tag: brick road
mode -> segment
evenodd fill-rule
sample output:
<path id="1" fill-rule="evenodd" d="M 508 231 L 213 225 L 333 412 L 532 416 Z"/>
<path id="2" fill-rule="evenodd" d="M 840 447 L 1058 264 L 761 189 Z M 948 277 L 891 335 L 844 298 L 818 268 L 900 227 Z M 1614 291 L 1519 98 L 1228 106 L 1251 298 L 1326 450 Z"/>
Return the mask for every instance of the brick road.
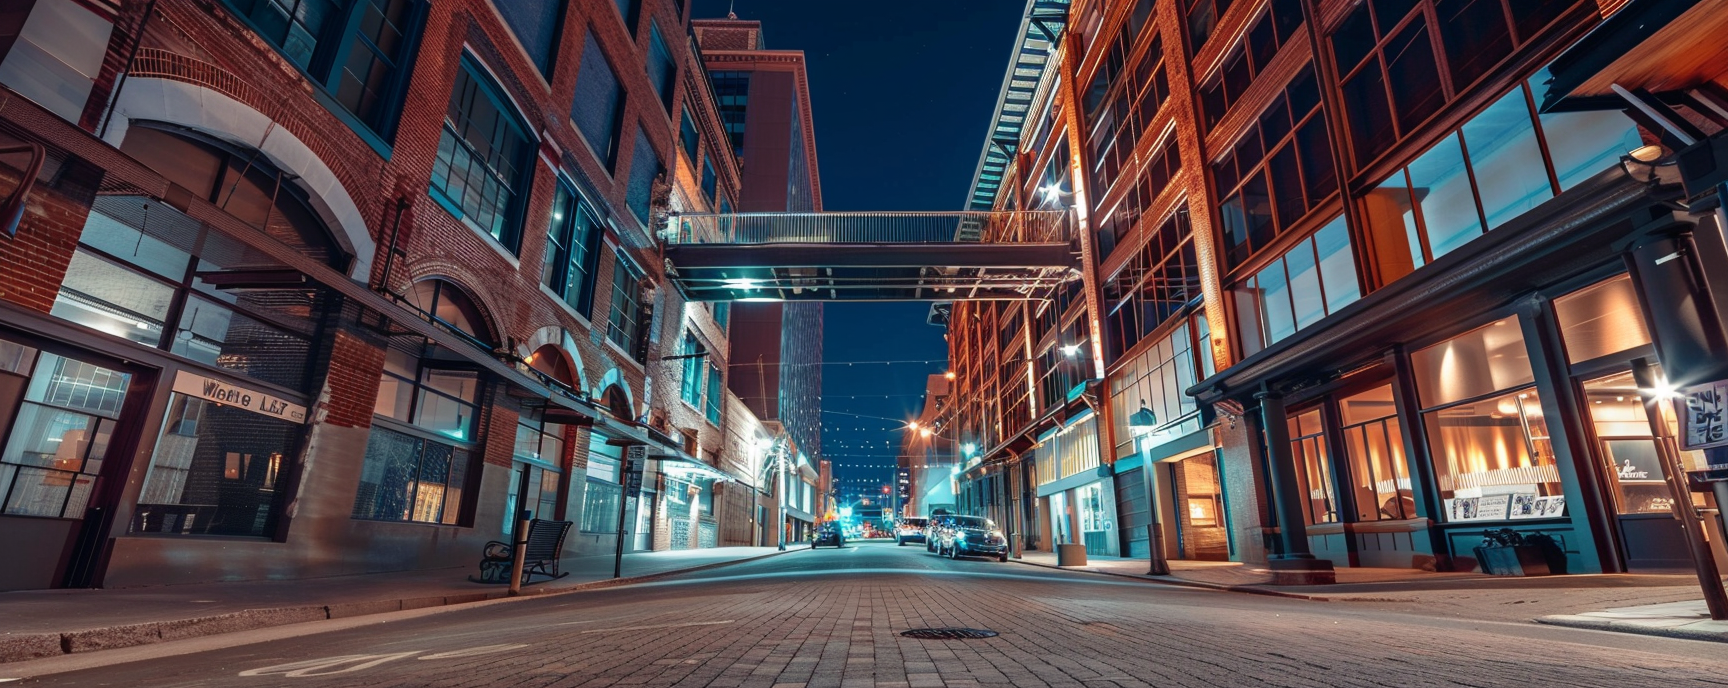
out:
<path id="1" fill-rule="evenodd" d="M 242 686 L 807 686 L 935 688 L 941 686 L 1545 686 L 1649 686 L 1728 685 L 1728 653 L 1718 644 L 1591 632 L 1500 621 L 1447 618 L 1342 604 L 1183 589 L 978 560 L 946 561 L 917 548 L 865 543 L 841 550 L 801 552 L 658 583 L 530 600 L 32 679 L 22 685 Z M 910 628 L 952 626 L 994 629 L 999 637 L 979 640 L 915 640 L 897 635 Z"/>

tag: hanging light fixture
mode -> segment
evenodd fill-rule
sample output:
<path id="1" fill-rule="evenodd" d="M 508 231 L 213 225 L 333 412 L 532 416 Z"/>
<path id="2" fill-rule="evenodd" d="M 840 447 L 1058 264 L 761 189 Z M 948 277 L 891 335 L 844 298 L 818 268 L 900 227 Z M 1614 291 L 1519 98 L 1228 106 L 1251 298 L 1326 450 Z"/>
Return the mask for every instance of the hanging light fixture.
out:
<path id="1" fill-rule="evenodd" d="M 1143 431 L 1149 430 L 1158 424 L 1157 418 L 1153 411 L 1151 411 L 1143 399 L 1140 408 L 1129 416 L 1128 421 L 1128 426 L 1132 429 Z"/>

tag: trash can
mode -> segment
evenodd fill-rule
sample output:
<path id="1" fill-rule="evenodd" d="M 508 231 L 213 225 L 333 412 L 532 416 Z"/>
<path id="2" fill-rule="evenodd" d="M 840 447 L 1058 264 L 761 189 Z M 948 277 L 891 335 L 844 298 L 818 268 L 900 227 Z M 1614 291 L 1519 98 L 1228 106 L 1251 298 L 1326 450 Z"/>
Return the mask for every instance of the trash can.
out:
<path id="1" fill-rule="evenodd" d="M 1058 566 L 1083 566 L 1087 564 L 1087 556 L 1085 545 L 1081 544 L 1056 544 Z"/>

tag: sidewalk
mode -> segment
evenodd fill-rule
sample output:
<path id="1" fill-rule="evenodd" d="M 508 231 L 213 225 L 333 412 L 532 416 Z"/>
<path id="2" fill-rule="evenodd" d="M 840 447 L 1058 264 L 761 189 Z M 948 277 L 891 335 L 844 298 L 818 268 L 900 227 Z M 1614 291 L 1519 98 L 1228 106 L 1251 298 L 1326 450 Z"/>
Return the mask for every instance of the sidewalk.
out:
<path id="1" fill-rule="evenodd" d="M 1537 619 L 1538 623 L 1562 626 L 1719 642 L 1728 642 L 1728 621 L 1715 621 L 1710 619 L 1706 604 L 1702 599 L 1680 602 L 1620 608 L 1578 614 L 1545 616 Z"/>
<path id="2" fill-rule="evenodd" d="M 1699 598 L 1698 582 L 1693 575 L 1627 574 L 1583 574 L 1531 577 L 1504 577 L 1473 573 L 1447 573 L 1405 569 L 1339 567 L 1336 585 L 1273 586 L 1268 570 L 1233 562 L 1170 561 L 1171 576 L 1147 576 L 1148 560 L 1090 556 L 1087 566 L 1061 568 L 1143 579 L 1173 585 L 1360 605 L 1390 610 L 1454 618 L 1516 622 L 1591 614 L 1603 609 L 1624 613 L 1622 608 L 1681 603 Z M 1055 568 L 1055 554 L 1046 552 L 1025 552 L 1019 563 Z M 1641 632 L 1636 625 L 1620 624 L 1611 630 Z"/>
<path id="3" fill-rule="evenodd" d="M 295 623 L 467 603 L 507 597 L 507 586 L 473 583 L 466 579 L 477 570 L 468 567 L 281 581 L 258 581 L 108 589 L 60 589 L 0 593 L 0 663 L 146 644 Z M 532 583 L 523 588 L 524 595 L 554 594 L 640 581 L 688 571 L 722 566 L 779 554 L 775 547 L 731 547 L 723 548 L 626 554 L 621 579 L 612 579 L 614 557 L 607 555 L 563 559 L 562 568 L 570 574 L 558 580 Z"/>

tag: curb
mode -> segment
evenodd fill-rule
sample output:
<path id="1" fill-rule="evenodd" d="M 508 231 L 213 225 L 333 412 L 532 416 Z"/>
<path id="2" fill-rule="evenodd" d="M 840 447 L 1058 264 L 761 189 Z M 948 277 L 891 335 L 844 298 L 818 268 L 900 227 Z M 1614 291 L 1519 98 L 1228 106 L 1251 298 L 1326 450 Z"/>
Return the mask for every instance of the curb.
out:
<path id="1" fill-rule="evenodd" d="M 1535 618 L 1534 622 L 1544 625 L 1660 637 L 1721 643 L 1728 643 L 1728 632 L 1694 630 L 1683 627 L 1666 627 L 1650 626 L 1622 621 L 1599 620 L 1560 615 Z"/>
<path id="2" fill-rule="evenodd" d="M 1153 584 L 1247 594 L 1259 595 L 1313 601 L 1333 601 L 1329 597 L 1279 591 L 1252 585 L 1231 585 L 1211 583 L 1175 578 L 1159 578 L 1146 575 L 1121 573 L 1083 569 L 1066 568 L 1054 565 L 1010 558 L 1010 562 L 1047 569 L 1103 575 L 1131 579 Z"/>
<path id="3" fill-rule="evenodd" d="M 511 598 L 506 589 L 323 605 L 251 609 L 208 616 L 52 633 L 20 634 L 0 633 L 0 664 L 49 658 L 56 656 L 122 648 L 306 622 L 346 618 L 434 607 L 451 606 Z M 800 550 L 788 549 L 745 558 L 711 563 L 641 575 L 591 581 L 555 588 L 544 587 L 525 589 L 515 599 L 553 596 L 652 581 L 668 577 L 751 562 Z"/>

